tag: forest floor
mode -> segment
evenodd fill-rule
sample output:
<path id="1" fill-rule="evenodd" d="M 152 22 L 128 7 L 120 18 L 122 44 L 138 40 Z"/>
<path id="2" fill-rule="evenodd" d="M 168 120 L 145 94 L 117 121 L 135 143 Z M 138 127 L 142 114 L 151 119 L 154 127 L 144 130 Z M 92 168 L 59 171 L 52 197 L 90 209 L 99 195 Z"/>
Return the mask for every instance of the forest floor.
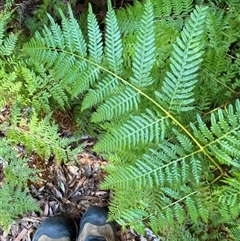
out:
<path id="1" fill-rule="evenodd" d="M 30 194 L 37 200 L 42 212 L 34 212 L 28 213 L 18 219 L 12 226 L 9 233 L 5 233 L 0 229 L 0 241 L 31 241 L 34 233 L 38 226 L 42 223 L 44 219 L 59 213 L 65 214 L 74 219 L 77 225 L 85 211 L 91 206 L 108 206 L 111 193 L 107 191 L 100 190 L 99 186 L 101 182 L 106 174 L 100 167 L 107 165 L 107 161 L 90 150 L 96 140 L 88 136 L 83 136 L 80 141 L 84 148 L 78 155 L 75 161 L 64 164 L 57 164 L 54 158 L 47 160 L 43 160 L 33 153 L 29 158 L 29 164 L 34 168 L 43 170 L 38 174 L 43 181 L 35 183 L 29 183 Z M 87 2 L 91 2 L 100 15 L 104 14 L 106 7 L 106 0 L 77 1 L 73 8 L 74 11 L 80 13 L 87 10 Z M 139 240 L 140 236 L 131 229 L 122 230 L 119 225 L 117 235 L 118 239 L 122 241 Z M 62 115 L 55 118 L 61 120 L 61 123 L 57 123 L 61 126 L 61 131 L 69 131 L 73 123 L 68 114 Z M 39 0 L 17 0 L 15 2 L 17 7 L 27 4 L 29 11 L 33 11 L 37 6 L 43 2 Z M 126 0 L 116 0 L 112 1 L 115 8 L 119 8 L 123 7 L 128 3 L 133 2 Z M 6 120 L 10 111 L 7 107 L 0 111 L 0 123 Z M 0 162 L 0 187 L 4 180 L 3 168 Z M 26 156 L 25 149 L 21 146 L 17 146 L 19 155 Z M 0 0 L 0 11 L 5 2 Z"/>

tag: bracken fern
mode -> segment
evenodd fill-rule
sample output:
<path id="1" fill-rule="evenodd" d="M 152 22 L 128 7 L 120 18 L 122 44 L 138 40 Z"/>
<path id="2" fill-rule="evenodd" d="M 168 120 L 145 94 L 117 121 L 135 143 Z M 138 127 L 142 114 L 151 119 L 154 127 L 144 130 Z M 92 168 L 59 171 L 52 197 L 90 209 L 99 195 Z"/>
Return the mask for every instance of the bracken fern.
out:
<path id="1" fill-rule="evenodd" d="M 51 97 L 63 108 L 67 108 L 69 99 L 78 99 L 82 110 L 93 110 L 90 121 L 96 124 L 96 132 L 103 131 L 93 150 L 110 157 L 111 163 L 105 168 L 109 174 L 102 184 L 102 188 L 113 190 L 113 199 L 110 205 L 110 219 L 114 219 L 123 225 L 130 225 L 143 233 L 145 226 L 149 226 L 158 234 L 168 226 L 173 227 L 176 223 L 192 227 L 192 232 L 199 236 L 195 227 L 219 226 L 221 222 L 227 224 L 233 219 L 239 218 L 238 191 L 240 132 L 239 74 L 238 33 L 239 18 L 232 21 L 215 1 L 207 6 L 194 5 L 192 1 L 154 1 L 147 0 L 143 3 L 135 2 L 135 5 L 115 14 L 109 0 L 106 21 L 106 30 L 104 39 L 90 5 L 87 20 L 87 37 L 83 34 L 69 7 L 69 18 L 60 11 L 62 22 L 58 24 L 49 16 L 51 26 L 45 26 L 42 32 L 38 32 L 23 48 L 23 55 L 30 56 L 30 64 L 38 63 L 48 79 L 53 78 L 55 88 L 63 98 L 62 102 L 50 92 L 46 99 L 46 106 L 51 106 L 48 102 Z M 229 2 L 229 14 L 234 17 L 236 6 Z M 130 25 L 123 17 L 130 16 Z M 206 240 L 207 230 L 201 239 Z M 232 189 L 232 196 L 227 192 Z M 226 55 L 227 50 L 232 52 Z"/>

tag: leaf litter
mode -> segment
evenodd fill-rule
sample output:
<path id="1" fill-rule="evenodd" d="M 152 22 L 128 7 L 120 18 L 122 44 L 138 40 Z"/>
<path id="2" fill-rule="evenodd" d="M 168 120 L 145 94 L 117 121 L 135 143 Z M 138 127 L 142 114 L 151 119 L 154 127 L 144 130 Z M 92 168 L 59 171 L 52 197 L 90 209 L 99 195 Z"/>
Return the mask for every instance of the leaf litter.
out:
<path id="1" fill-rule="evenodd" d="M 76 160 L 66 163 L 58 164 L 52 155 L 47 161 L 43 159 L 34 153 L 28 157 L 29 161 L 29 166 L 35 169 L 41 170 L 38 174 L 42 180 L 34 183 L 30 182 L 28 184 L 31 196 L 36 200 L 42 212 L 34 212 L 26 213 L 13 223 L 9 232 L 3 232 L 0 225 L 0 241 L 31 241 L 35 231 L 40 224 L 47 218 L 59 214 L 64 214 L 74 219 L 77 226 L 85 211 L 91 206 L 108 207 L 111 194 L 110 191 L 100 190 L 100 183 L 103 181 L 106 174 L 102 168 L 109 163 L 100 156 L 95 153 L 91 152 L 91 148 L 95 143 L 96 139 L 85 135 L 80 138 L 81 145 L 84 141 L 84 147 L 81 152 L 77 154 Z M 129 241 L 138 240 L 139 235 L 137 235 L 130 229 L 123 230 L 118 226 L 117 236 L 118 240 L 125 241 Z M 6 120 L 10 112 L 10 107 L 1 110 L 1 122 Z M 18 156 L 27 157 L 23 146 L 18 145 L 14 147 L 18 151 Z M 0 162 L 0 189 L 4 179 L 3 165 Z M 69 136 L 69 129 L 62 129 L 63 136 Z M 60 115 L 62 120 L 66 123 L 66 119 Z M 4 137 L 5 133 L 1 131 L 1 135 Z M 62 127 L 61 123 L 57 123 Z"/>

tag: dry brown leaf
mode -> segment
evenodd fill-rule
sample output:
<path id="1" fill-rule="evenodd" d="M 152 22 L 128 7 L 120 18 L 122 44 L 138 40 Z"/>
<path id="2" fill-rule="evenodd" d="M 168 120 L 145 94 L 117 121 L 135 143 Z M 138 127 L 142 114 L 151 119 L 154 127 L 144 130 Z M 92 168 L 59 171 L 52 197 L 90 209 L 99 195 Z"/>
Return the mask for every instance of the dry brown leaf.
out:
<path id="1" fill-rule="evenodd" d="M 19 241 L 24 240 L 24 239 L 27 234 L 29 229 L 25 228 L 22 229 L 22 230 L 15 239 L 15 241 Z M 30 227 L 31 229 L 32 224 Z"/>

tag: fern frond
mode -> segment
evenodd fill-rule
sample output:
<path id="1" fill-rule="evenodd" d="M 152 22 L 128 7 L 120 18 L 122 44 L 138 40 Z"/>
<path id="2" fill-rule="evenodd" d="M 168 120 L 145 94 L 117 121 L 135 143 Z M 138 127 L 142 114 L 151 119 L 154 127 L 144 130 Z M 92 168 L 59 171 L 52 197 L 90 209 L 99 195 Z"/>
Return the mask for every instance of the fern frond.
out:
<path id="1" fill-rule="evenodd" d="M 35 201 L 28 193 L 27 184 L 28 179 L 33 182 L 41 180 L 36 174 L 40 171 L 32 169 L 28 166 L 28 159 L 18 157 L 19 153 L 13 149 L 9 142 L 6 138 L 2 138 L 0 144 L 0 161 L 3 166 L 3 170 L 5 177 L 3 183 L 0 188 L 0 222 L 4 230 L 8 231 L 12 223 L 19 215 L 31 210 L 32 211 L 40 211 L 40 209 Z"/>
<path id="2" fill-rule="evenodd" d="M 20 183 L 23 187 L 27 188 L 27 182 L 28 180 L 34 182 L 38 181 L 41 179 L 36 174 L 40 171 L 33 169 L 31 169 L 28 164 L 28 159 L 20 157 L 18 157 L 18 153 L 14 150 L 12 146 L 10 146 L 10 142 L 5 138 L 1 138 L 0 148 L 0 154 L 1 162 L 3 163 L 4 169 L 3 169 L 5 176 L 5 180 L 6 182 L 14 187 L 19 185 Z"/>
<path id="3" fill-rule="evenodd" d="M 119 29 L 118 23 L 114 10 L 112 9 L 111 2 L 112 1 L 108 0 L 108 10 L 106 18 L 106 24 L 105 45 L 105 50 L 106 56 L 108 63 L 110 69 L 114 71 L 114 73 L 121 73 L 122 69 L 123 58 L 122 56 L 123 48 L 121 38 L 121 33 Z"/>
<path id="4" fill-rule="evenodd" d="M 76 97 L 80 94 L 89 89 L 91 91 L 93 89 L 89 88 L 91 89 L 88 88 L 95 83 L 94 82 L 99 78 L 100 71 L 98 67 L 90 66 L 88 66 L 86 70 L 82 71 L 80 77 L 78 73 L 79 72 L 75 72 L 75 75 L 71 77 L 76 80 L 72 85 L 71 92 L 72 97 Z M 88 95 L 87 93 L 86 95 Z"/>
<path id="5" fill-rule="evenodd" d="M 231 219 L 235 220 L 240 214 L 239 204 L 240 200 L 240 187 L 239 185 L 240 181 L 240 177 L 238 172 L 235 172 L 232 177 L 228 177 L 223 180 L 223 183 L 227 184 L 225 185 L 224 185 L 220 188 L 214 193 L 218 200 L 218 204 L 220 204 L 220 210 L 224 210 L 224 214 L 222 214 L 230 220 Z"/>
<path id="6" fill-rule="evenodd" d="M 153 80 L 149 75 L 153 65 L 155 56 L 155 47 L 154 22 L 153 9 L 151 4 L 148 0 L 144 8 L 144 12 L 136 38 L 136 43 L 134 46 L 134 54 L 132 64 L 133 77 L 130 77 L 130 81 L 138 88 L 145 88 L 152 84 Z"/>
<path id="7" fill-rule="evenodd" d="M 10 34 L 8 38 L 5 39 L 3 44 L 0 47 L 0 54 L 3 56 L 8 56 L 12 54 L 14 49 L 16 45 L 17 37 L 15 34 Z"/>
<path id="8" fill-rule="evenodd" d="M 63 36 L 65 41 L 66 50 L 70 51 L 73 55 L 73 53 L 77 53 L 81 56 L 83 57 L 86 56 L 87 52 L 87 46 L 83 37 L 82 31 L 81 30 L 76 19 L 75 19 L 71 8 L 68 4 L 69 18 L 68 20 L 64 15 L 62 11 L 60 11 L 60 13 L 62 20 Z M 50 20 L 53 17 L 49 16 Z M 53 19 L 52 24 L 54 21 Z"/>
<path id="9" fill-rule="evenodd" d="M 14 0 L 6 0 L 4 3 L 4 13 L 8 13 L 8 12 L 11 8 L 14 2 Z"/>
<path id="10" fill-rule="evenodd" d="M 214 156 L 220 163 L 229 165 L 235 167 L 239 168 L 240 166 L 239 160 L 240 156 L 240 151 L 239 153 L 240 145 L 240 130 L 240 100 L 236 100 L 235 106 L 231 105 L 230 104 L 226 112 L 220 109 L 218 110 L 217 114 L 211 113 L 211 123 L 210 127 L 206 125 L 200 116 L 198 116 L 198 126 L 191 124 L 191 126 L 194 132 L 194 136 L 199 140 L 209 154 Z"/>
<path id="11" fill-rule="evenodd" d="M 131 186 L 141 190 L 147 186 L 151 188 L 169 185 L 176 188 L 180 184 L 185 182 L 190 179 L 199 184 L 201 178 L 202 168 L 201 162 L 192 157 L 184 151 L 184 149 L 177 145 L 168 144 L 165 142 L 159 145 L 160 149 L 159 151 L 152 151 L 152 155 L 144 155 L 141 159 L 137 160 L 135 164 L 126 166 L 118 164 L 117 166 L 113 165 L 107 166 L 106 170 L 112 174 L 106 178 L 102 185 L 102 188 L 107 188 L 111 187 L 116 188 L 125 189 Z M 181 158 L 177 157 L 180 155 L 184 157 Z M 191 169 L 192 173 L 189 173 Z"/>
<path id="12" fill-rule="evenodd" d="M 57 82 L 55 80 L 51 73 L 46 74 L 47 70 L 42 66 L 38 66 L 38 69 L 35 68 L 35 72 L 29 68 L 20 63 L 16 68 L 16 72 L 22 77 L 25 82 L 26 88 L 24 91 L 25 95 L 29 98 L 28 102 L 31 101 L 33 106 L 37 112 L 43 110 L 47 113 L 51 113 L 51 108 L 50 99 L 52 103 L 52 108 L 54 101 L 58 108 L 65 109 L 65 106 L 68 106 L 68 97 L 65 92 L 63 87 Z"/>
<path id="13" fill-rule="evenodd" d="M 180 15 L 188 15 L 193 9 L 193 7 L 194 5 L 192 0 L 184 0 L 180 1 L 176 0 L 153 0 L 152 2 L 155 12 L 155 14 L 158 18 L 163 19 L 164 17 L 168 19 L 175 17 L 176 18 Z"/>
<path id="14" fill-rule="evenodd" d="M 50 113 L 55 106 L 63 108 L 69 104 L 68 96 L 72 97 L 77 117 L 83 124 L 80 131 L 101 132 L 99 141 L 93 149 L 98 152 L 112 155 L 106 170 L 109 174 L 105 179 L 101 187 L 105 189 L 112 189 L 114 197 L 110 206 L 110 217 L 123 225 L 129 225 L 143 232 L 145 225 L 152 226 L 160 235 L 163 226 L 171 229 L 177 223 L 184 227 L 191 227 L 194 234 L 201 230 L 206 241 L 209 233 L 203 229 L 212 223 L 215 227 L 239 216 L 239 181 L 235 176 L 239 169 L 240 109 L 239 101 L 224 110 L 220 110 L 219 106 L 226 106 L 230 97 L 234 100 L 239 97 L 239 32 L 239 18 L 235 18 L 237 10 L 235 5 L 218 0 L 211 3 L 211 8 L 197 6 L 189 18 L 189 13 L 196 2 L 189 0 L 178 1 L 174 0 L 147 0 L 143 3 L 136 1 L 130 6 L 116 14 L 108 0 L 108 11 L 106 19 L 106 31 L 103 39 L 95 16 L 90 5 L 85 25 L 80 28 L 71 11 L 66 18 L 61 11 L 62 24 L 58 24 L 49 16 L 51 27 L 45 26 L 42 34 L 38 33 L 29 43 L 24 45 L 23 52 L 31 56 L 31 61 L 26 61 L 26 69 L 15 71 L 25 77 L 23 86 L 30 87 L 28 91 L 20 87 L 20 92 L 29 97 L 19 99 L 28 104 L 39 113 L 43 110 Z M 44 156 L 55 152 L 57 159 L 68 154 L 68 143 L 58 139 L 56 126 L 49 121 L 41 120 L 33 115 L 29 123 L 18 117 L 23 111 L 15 104 L 12 112 L 15 116 L 11 120 L 11 125 L 7 133 L 10 140 L 23 143 L 29 152 L 35 151 Z M 6 90 L 13 88 L 14 79 Z M 0 72 L 6 80 L 6 71 Z M 221 181 L 226 174 L 228 179 Z M 93 122 L 89 128 L 89 119 Z M 0 67 L 5 65 L 0 61 Z M 215 234 L 211 237 L 221 237 Z"/>
<path id="15" fill-rule="evenodd" d="M 146 109 L 146 113 L 139 116 L 134 116 L 120 128 L 114 130 L 109 134 L 105 135 L 100 141 L 94 148 L 97 152 L 104 151 L 110 151 L 115 150 L 130 149 L 130 148 L 138 145 L 142 145 L 153 142 L 158 142 L 161 136 L 164 136 L 164 129 L 164 117 L 160 117 L 155 115 L 152 111 Z"/>
<path id="16" fill-rule="evenodd" d="M 5 37 L 6 34 L 5 33 L 7 23 L 9 22 L 12 14 L 12 12 L 3 10 L 5 11 L 0 13 L 0 55 L 3 56 L 8 56 L 12 54 L 14 49 L 16 45 L 17 38 L 17 34 L 10 33 L 8 37 Z"/>
<path id="17" fill-rule="evenodd" d="M 44 119 L 40 121 L 34 112 L 31 118 L 29 124 L 26 123 L 22 120 L 17 127 L 17 125 L 13 125 L 9 127 L 7 131 L 7 135 L 8 139 L 15 143 L 22 143 L 26 148 L 27 152 L 31 153 L 35 150 L 39 156 L 48 158 L 52 154 L 56 154 L 56 158 L 60 163 L 62 160 L 66 161 L 68 157 L 69 148 L 67 147 L 70 141 L 64 138 L 60 139 L 57 133 L 58 126 L 50 123 L 50 116 L 45 117 Z"/>
<path id="18" fill-rule="evenodd" d="M 173 46 L 174 50 L 170 59 L 170 64 L 171 72 L 167 72 L 167 77 L 165 77 L 162 88 L 162 92 L 156 92 L 156 96 L 159 102 L 163 104 L 166 109 L 170 112 L 190 111 L 194 107 L 190 105 L 194 102 L 193 94 L 193 90 L 197 81 L 197 72 L 201 63 L 202 59 L 201 57 L 203 53 L 202 49 L 203 45 L 202 36 L 204 29 L 204 24 L 206 17 L 207 11 L 207 7 L 201 7 L 203 8 L 196 7 L 181 34 L 181 38 L 177 38 L 178 45 L 174 44 Z"/>
<path id="19" fill-rule="evenodd" d="M 17 70 L 19 71 L 19 75 L 22 75 L 23 79 L 26 81 L 28 94 L 29 96 L 33 96 L 36 91 L 38 86 L 37 79 L 38 79 L 34 71 L 32 70 L 23 65 L 25 64 L 22 63 L 17 66 Z"/>
<path id="20" fill-rule="evenodd" d="M 5 26 L 5 22 L 3 18 L 0 22 L 0 45 L 2 45 L 4 36 Z M 1 19 L 2 18 L 2 14 L 0 14 Z"/>
<path id="21" fill-rule="evenodd" d="M 174 15 L 187 14 L 192 11 L 193 7 L 193 1 L 191 0 L 184 0 L 180 2 L 181 1 L 175 0 L 170 1 L 172 2 L 172 7 Z"/>
<path id="22" fill-rule="evenodd" d="M 119 84 L 119 80 L 114 77 L 110 75 L 108 75 L 105 77 L 95 85 L 95 89 L 90 89 L 88 93 L 86 94 L 84 99 L 82 103 L 82 110 L 84 110 L 95 105 L 100 104 L 111 95 L 115 92 Z"/>
<path id="23" fill-rule="evenodd" d="M 82 60 L 87 54 L 87 46 L 84 39 L 83 35 L 77 22 L 73 15 L 73 14 L 70 8 L 69 9 L 70 16 L 68 20 L 60 10 L 60 14 L 62 19 L 61 27 L 54 20 L 49 14 L 48 16 L 51 23 L 50 29 L 45 26 L 42 36 L 38 31 L 35 35 L 36 36 L 23 46 L 23 52 L 26 54 L 31 55 L 31 59 L 36 63 L 40 63 L 47 69 L 51 69 L 50 73 L 61 87 L 70 92 L 72 91 L 72 87 L 77 81 L 79 74 L 87 68 L 86 62 Z"/>
<path id="24" fill-rule="evenodd" d="M 101 63 L 103 56 L 103 49 L 102 36 L 99 27 L 96 17 L 93 13 L 92 8 L 90 3 L 89 5 L 89 13 L 87 18 L 88 24 L 88 35 L 89 41 L 88 46 L 89 54 L 90 58 L 94 60 L 95 63 Z"/>
<path id="25" fill-rule="evenodd" d="M 96 123 L 99 122 L 106 120 L 111 120 L 118 117 L 122 115 L 122 114 L 134 109 L 137 109 L 139 104 L 140 100 L 139 94 L 134 90 L 129 87 L 126 87 L 123 91 L 119 91 L 121 92 L 115 97 L 107 99 L 106 102 L 98 107 L 97 111 L 92 115 L 91 121 Z"/>
<path id="26" fill-rule="evenodd" d="M 68 98 L 65 92 L 61 86 L 60 84 L 56 83 L 54 84 L 56 85 L 52 85 L 49 89 L 50 94 L 51 93 L 53 98 L 59 106 L 60 108 L 64 109 L 65 106 L 68 106 Z"/>
<path id="27" fill-rule="evenodd" d="M 224 24 L 223 15 L 224 12 L 222 11 L 214 11 L 216 12 L 209 13 L 207 18 L 206 25 L 206 26 L 208 30 L 208 34 L 209 40 L 208 45 L 212 48 L 219 50 L 219 49 L 223 50 L 227 49 L 227 46 L 225 41 L 221 32 L 222 26 Z"/>
<path id="28" fill-rule="evenodd" d="M 1 195 L 0 204 L 0 222 L 2 225 L 4 230 L 8 232 L 13 221 L 17 219 L 20 214 L 31 211 L 36 211 L 40 212 L 41 210 L 38 205 L 36 201 L 29 194 L 27 189 L 23 189 L 19 185 L 14 187 L 4 182 L 0 190 L 0 197 Z"/>
<path id="29" fill-rule="evenodd" d="M 17 76 L 15 72 L 7 73 L 3 70 L 0 70 L 0 81 L 1 79 L 0 88 L 0 106 L 3 106 L 8 103 L 12 103 L 15 99 L 16 96 L 18 96 L 18 92 L 19 94 L 22 87 L 22 82 L 21 82 L 17 80 Z"/>
<path id="30" fill-rule="evenodd" d="M 185 201 L 186 205 L 186 207 L 190 216 L 194 223 L 197 223 L 198 219 L 198 212 L 196 204 L 195 206 L 195 202 L 191 197 L 187 197 Z"/>

